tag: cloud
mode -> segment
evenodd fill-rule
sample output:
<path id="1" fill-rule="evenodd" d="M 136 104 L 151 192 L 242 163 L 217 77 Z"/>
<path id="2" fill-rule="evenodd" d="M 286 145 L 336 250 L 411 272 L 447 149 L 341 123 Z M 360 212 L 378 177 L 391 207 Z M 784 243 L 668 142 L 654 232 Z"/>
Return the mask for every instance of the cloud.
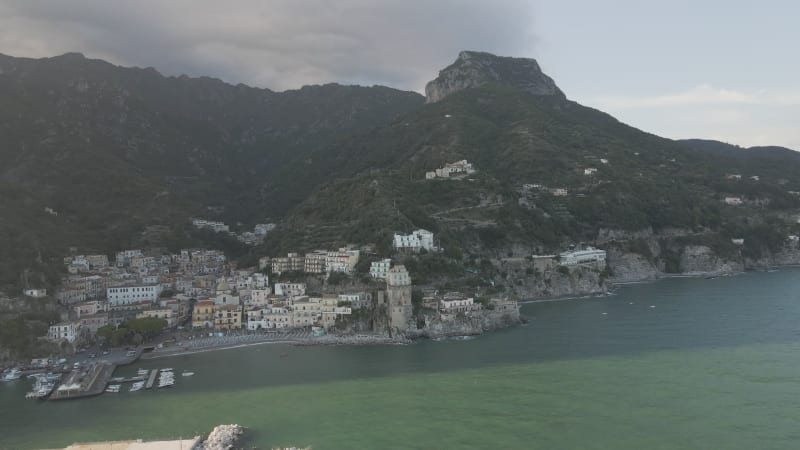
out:
<path id="1" fill-rule="evenodd" d="M 274 89 L 296 88 L 306 84 L 332 82 L 364 84 L 384 84 L 418 91 L 442 68 L 454 60 L 459 50 L 472 49 L 517 56 L 529 54 L 533 47 L 533 10 L 529 0 L 380 0 L 243 0 L 232 2 L 213 0 L 140 0 L 128 2 L 101 0 L 5 0 L 0 3 L 0 52 L 18 56 L 44 57 L 75 51 L 123 65 L 152 66 L 167 74 L 207 75 Z"/>
<path id="2" fill-rule="evenodd" d="M 764 89 L 753 92 L 743 92 L 715 86 L 708 84 L 702 84 L 686 91 L 672 94 L 656 96 L 618 96 L 613 95 L 599 96 L 589 99 L 590 103 L 613 109 L 634 109 L 680 107 L 691 106 L 748 105 L 787 106 L 795 106 L 800 105 L 800 91 L 772 92 Z"/>

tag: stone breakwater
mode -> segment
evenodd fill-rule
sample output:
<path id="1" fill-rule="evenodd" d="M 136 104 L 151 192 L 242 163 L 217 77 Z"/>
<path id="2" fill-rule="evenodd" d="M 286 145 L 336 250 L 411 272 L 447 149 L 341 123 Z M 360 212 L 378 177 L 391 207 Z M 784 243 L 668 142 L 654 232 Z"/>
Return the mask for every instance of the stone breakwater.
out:
<path id="1" fill-rule="evenodd" d="M 236 424 L 230 425 L 220 425 L 214 428 L 209 434 L 205 441 L 202 442 L 197 448 L 197 450 L 228 450 L 234 448 L 234 446 L 244 433 L 244 428 Z"/>

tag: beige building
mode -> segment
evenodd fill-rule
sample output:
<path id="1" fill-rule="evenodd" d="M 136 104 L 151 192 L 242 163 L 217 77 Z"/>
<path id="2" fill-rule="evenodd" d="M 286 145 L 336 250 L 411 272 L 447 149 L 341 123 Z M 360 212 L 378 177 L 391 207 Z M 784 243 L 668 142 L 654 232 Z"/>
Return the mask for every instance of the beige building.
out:
<path id="1" fill-rule="evenodd" d="M 291 324 L 292 327 L 306 327 L 315 325 L 319 323 L 321 319 L 322 307 L 321 298 L 311 298 L 303 296 L 304 297 L 297 297 L 289 301 L 292 319 Z"/>
<path id="2" fill-rule="evenodd" d="M 214 328 L 217 330 L 234 330 L 242 328 L 242 308 L 237 304 L 235 305 L 215 305 L 214 310 Z"/>
<path id="3" fill-rule="evenodd" d="M 163 319 L 167 321 L 167 327 L 174 327 L 177 323 L 177 317 L 175 313 L 176 312 L 169 308 L 155 308 L 153 309 L 149 309 L 139 312 L 136 316 L 136 318 L 152 318 Z"/>
<path id="4" fill-rule="evenodd" d="M 290 253 L 285 257 L 279 257 L 273 258 L 271 262 L 272 270 L 273 274 L 280 274 L 286 272 L 291 272 L 295 271 L 299 272 L 304 270 L 305 261 L 305 257 L 295 253 Z"/>
<path id="5" fill-rule="evenodd" d="M 96 334 L 98 329 L 109 324 L 109 318 L 108 313 L 103 312 L 94 314 L 84 315 L 80 317 L 79 321 L 81 325 L 85 330 L 92 335 Z"/>
<path id="6" fill-rule="evenodd" d="M 214 301 L 208 300 L 200 301 L 195 304 L 192 315 L 192 328 L 214 328 L 214 308 L 215 306 Z"/>
<path id="7" fill-rule="evenodd" d="M 326 260 L 328 252 L 324 250 L 316 250 L 312 252 L 305 255 L 304 270 L 306 273 L 319 274 L 325 273 L 326 269 Z"/>

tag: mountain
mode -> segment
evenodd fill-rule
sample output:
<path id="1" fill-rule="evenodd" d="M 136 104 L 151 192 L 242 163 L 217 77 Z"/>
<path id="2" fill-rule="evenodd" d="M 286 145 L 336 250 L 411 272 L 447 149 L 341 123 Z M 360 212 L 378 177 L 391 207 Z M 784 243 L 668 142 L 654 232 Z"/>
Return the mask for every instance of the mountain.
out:
<path id="1" fill-rule="evenodd" d="M 477 261 L 490 255 L 525 255 L 537 251 L 553 252 L 579 242 L 594 242 L 610 229 L 630 236 L 643 230 L 691 237 L 695 241 L 713 242 L 720 251 L 732 253 L 731 237 L 747 237 L 744 251 L 754 257 L 782 242 L 797 226 L 785 219 L 798 211 L 800 200 L 793 192 L 800 190 L 800 160 L 789 150 L 753 149 L 749 163 L 727 152 L 699 151 L 693 146 L 652 135 L 622 123 L 604 113 L 569 100 L 533 59 L 495 57 L 484 53 L 464 52 L 427 87 L 427 105 L 389 125 L 346 140 L 308 166 L 313 174 L 335 169 L 341 178 L 322 187 L 287 215 L 284 229 L 274 235 L 263 251 L 270 254 L 352 242 L 374 242 L 384 255 L 392 233 L 422 227 L 436 231 L 455 262 Z M 461 180 L 426 179 L 426 172 L 463 158 L 474 164 L 477 173 Z M 569 195 L 561 198 L 525 185 L 568 189 Z M 723 201 L 727 196 L 742 196 L 746 204 L 738 208 L 727 207 Z M 741 183 L 725 177 L 731 172 L 745 176 Z"/>
<path id="2" fill-rule="evenodd" d="M 330 84 L 283 92 L 227 84 L 212 78 L 164 77 L 153 69 L 124 68 L 72 53 L 53 58 L 31 59 L 0 55 L 0 192 L 0 244 L 5 249 L 0 266 L 0 286 L 19 282 L 19 268 L 43 268 L 45 260 L 59 257 L 70 246 L 106 251 L 139 243 L 139 236 L 146 226 L 180 227 L 191 215 L 210 216 L 230 223 L 263 221 L 267 217 L 279 217 L 336 173 L 306 178 L 302 173 L 311 156 L 341 139 L 382 126 L 421 106 L 425 100 L 418 94 L 379 86 L 365 87 Z M 52 209 L 58 216 L 45 213 L 45 208 Z"/>
<path id="3" fill-rule="evenodd" d="M 528 255 L 536 251 L 554 252 L 572 243 L 593 242 L 610 231 L 675 233 L 716 242 L 720 251 L 731 251 L 730 237 L 746 237 L 745 251 L 756 256 L 797 227 L 788 220 L 799 209 L 800 163 L 786 149 L 747 149 L 747 158 L 721 146 L 668 140 L 625 125 L 609 115 L 569 100 L 535 60 L 465 51 L 426 86 L 426 96 L 384 87 L 326 85 L 281 92 L 229 84 L 211 78 L 165 77 L 152 68 L 123 68 L 76 54 L 38 60 L 0 56 L 0 244 L 5 250 L 0 258 L 0 285 L 16 289 L 25 284 L 57 284 L 61 257 L 71 245 L 83 251 L 112 251 L 135 246 L 220 245 L 250 257 L 348 244 L 375 244 L 379 254 L 388 255 L 391 234 L 420 227 L 435 231 L 445 250 L 431 269 L 463 273 L 463 265 L 477 265 L 489 255 Z M 269 218 L 281 224 L 262 247 L 249 251 L 233 243 L 190 232 L 187 225 L 192 215 L 221 220 L 244 229 Z M 463 179 L 426 179 L 426 172 L 466 158 L 477 172 Z M 747 201 L 739 208 L 728 208 L 722 199 L 739 195 Z M 566 188 L 568 196 L 554 196 L 548 189 Z M 725 177 L 730 173 L 742 174 L 741 183 Z"/>
<path id="4" fill-rule="evenodd" d="M 555 96 L 563 98 L 564 96 L 553 80 L 542 72 L 538 64 L 534 59 L 503 57 L 484 52 L 462 51 L 455 62 L 441 71 L 436 79 L 428 83 L 425 90 L 428 103 L 432 103 L 440 100 L 449 95 L 462 90 L 491 84 L 504 85 L 535 95 Z"/>

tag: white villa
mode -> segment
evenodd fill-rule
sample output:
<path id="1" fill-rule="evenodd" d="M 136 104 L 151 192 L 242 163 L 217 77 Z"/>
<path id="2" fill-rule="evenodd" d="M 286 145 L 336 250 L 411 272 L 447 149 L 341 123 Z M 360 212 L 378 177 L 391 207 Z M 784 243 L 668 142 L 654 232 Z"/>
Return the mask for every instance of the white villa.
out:
<path id="1" fill-rule="evenodd" d="M 408 235 L 394 234 L 393 247 L 399 250 L 409 250 L 413 252 L 419 252 L 422 248 L 428 251 L 432 251 L 436 249 L 434 242 L 434 234 L 431 232 L 423 229 L 419 229 Z"/>

